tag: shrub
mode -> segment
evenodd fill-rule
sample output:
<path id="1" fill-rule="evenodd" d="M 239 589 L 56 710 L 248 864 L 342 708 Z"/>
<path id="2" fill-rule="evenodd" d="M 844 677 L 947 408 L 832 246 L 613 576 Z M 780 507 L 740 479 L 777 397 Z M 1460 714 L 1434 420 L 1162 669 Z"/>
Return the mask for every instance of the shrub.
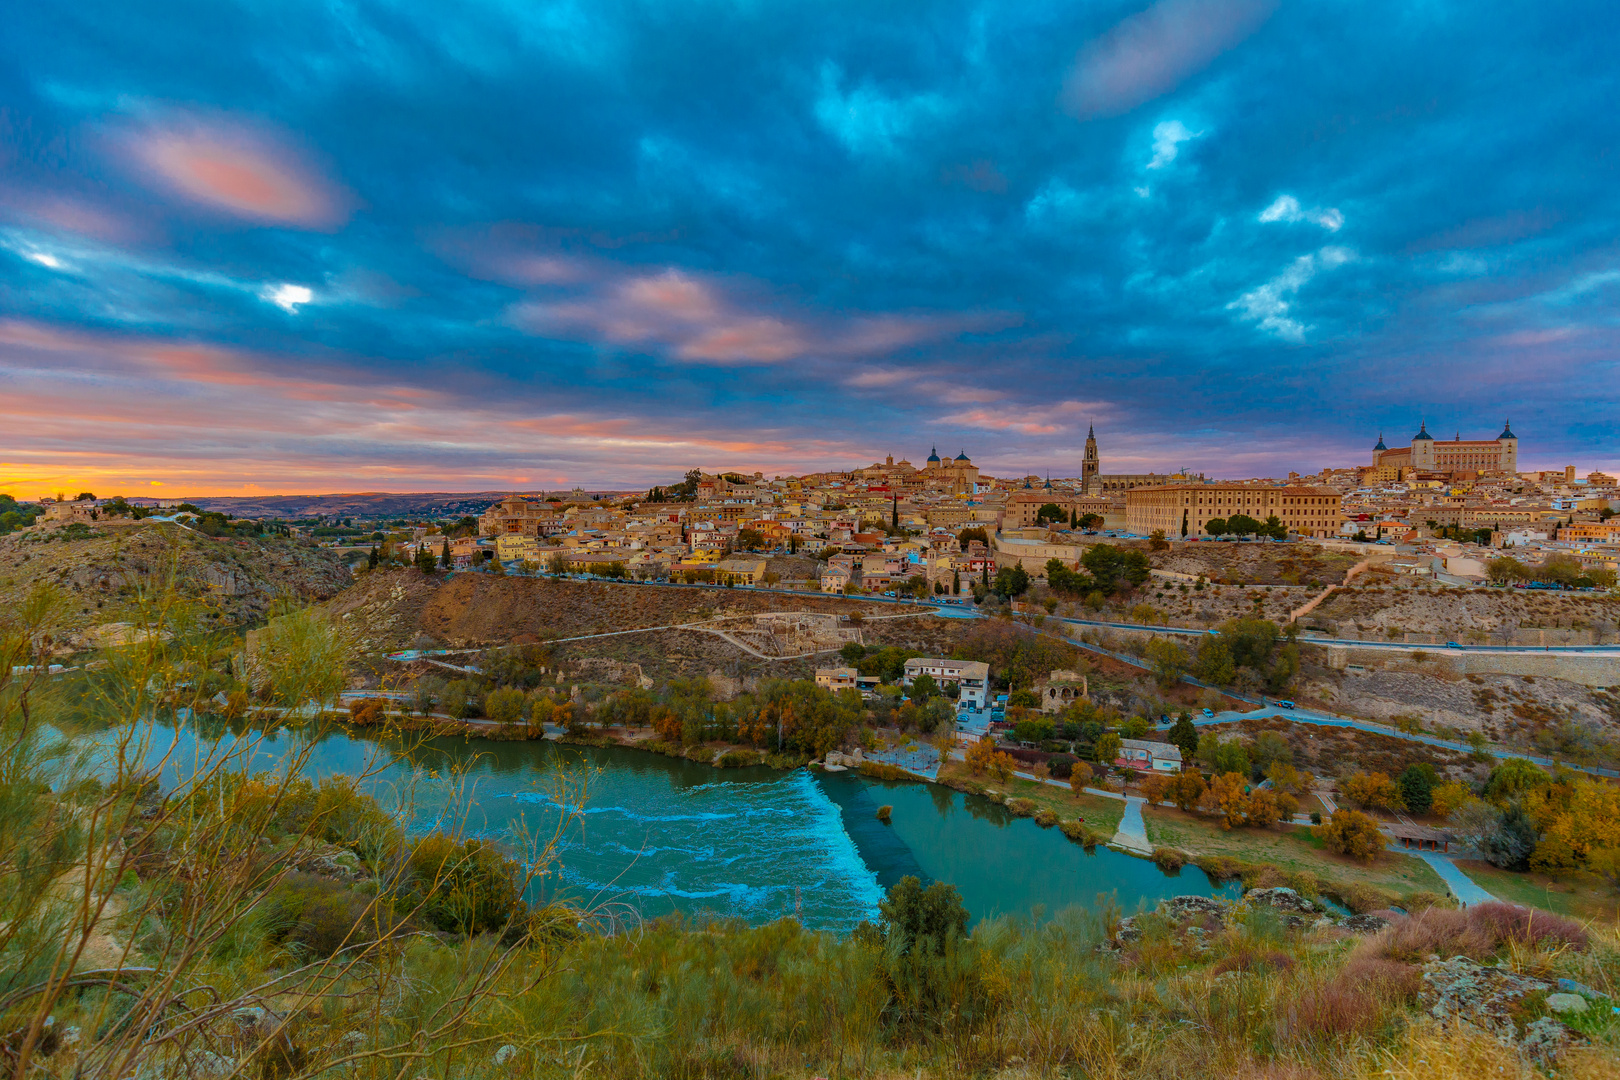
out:
<path id="1" fill-rule="evenodd" d="M 378 917 L 368 917 L 373 900 L 328 877 L 302 872 L 290 872 L 282 878 L 263 901 L 263 921 L 271 941 L 291 945 L 315 957 L 329 957 L 343 947 L 371 943 L 378 938 Z"/>
<path id="2" fill-rule="evenodd" d="M 1085 762 L 1076 761 L 1069 767 L 1068 778 L 1071 788 L 1077 795 L 1093 780 L 1093 769 Z"/>
<path id="3" fill-rule="evenodd" d="M 386 717 L 386 700 L 378 698 L 352 699 L 349 704 L 350 723 L 356 726 L 370 726 L 382 723 Z"/>
<path id="4" fill-rule="evenodd" d="M 1371 862 L 1378 853 L 1384 850 L 1387 842 L 1374 821 L 1366 815 L 1356 810 L 1336 810 L 1327 825 L 1313 827 L 1313 834 L 1322 839 L 1329 849 L 1343 855 Z"/>
<path id="5" fill-rule="evenodd" d="M 1492 901 L 1463 910 L 1432 907 L 1408 918 L 1397 920 L 1357 950 L 1390 959 L 1420 962 L 1431 953 L 1443 956 L 1466 955 L 1478 961 L 1489 960 L 1510 943 L 1534 949 L 1550 945 L 1585 951 L 1589 941 L 1586 930 L 1575 922 L 1556 915 Z"/>
<path id="6" fill-rule="evenodd" d="M 1026 798 L 1012 798 L 1007 800 L 1005 804 L 1010 812 L 1019 817 L 1031 817 L 1035 815 L 1038 806 L 1033 800 Z"/>
<path id="7" fill-rule="evenodd" d="M 502 929 L 514 918 L 523 913 L 521 866 L 487 841 L 472 839 L 459 841 L 443 834 L 432 834 L 417 841 L 407 858 L 415 897 L 421 901 L 423 917 L 439 929 L 461 933 L 479 933 Z"/>
<path id="8" fill-rule="evenodd" d="M 1309 1039 L 1342 1039 L 1353 1035 L 1370 1033 L 1384 1024 L 1389 1011 L 1415 999 L 1422 980 L 1418 969 L 1387 959 L 1357 956 L 1331 977 L 1303 988 L 1295 996 L 1286 1013 L 1289 1031 Z"/>
<path id="9" fill-rule="evenodd" d="M 1155 847 L 1152 853 L 1152 861 L 1162 870 L 1168 872 L 1177 872 L 1187 863 L 1188 858 L 1185 853 L 1175 849 L 1163 847 Z"/>
<path id="10" fill-rule="evenodd" d="M 1034 819 L 1037 824 L 1044 828 L 1050 828 L 1057 824 L 1059 820 L 1058 816 L 1055 811 L 1048 808 L 1042 808 L 1035 814 Z"/>
<path id="11" fill-rule="evenodd" d="M 1383 910 L 1390 906 L 1391 897 L 1379 890 L 1360 881 L 1335 887 L 1333 894 L 1342 904 L 1357 914 Z"/>
<path id="12" fill-rule="evenodd" d="M 1100 842 L 1100 838 L 1082 822 L 1075 820 L 1065 820 L 1060 823 L 1060 829 L 1067 838 L 1087 848 L 1091 848 Z"/>

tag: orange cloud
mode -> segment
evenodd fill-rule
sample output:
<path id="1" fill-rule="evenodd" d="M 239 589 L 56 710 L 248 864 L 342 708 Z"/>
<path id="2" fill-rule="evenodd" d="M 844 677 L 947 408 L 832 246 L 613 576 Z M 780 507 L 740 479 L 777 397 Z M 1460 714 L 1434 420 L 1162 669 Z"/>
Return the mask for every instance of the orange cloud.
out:
<path id="1" fill-rule="evenodd" d="M 239 124 L 179 116 L 127 132 L 121 140 L 127 151 L 152 179 L 179 196 L 252 220 L 324 230 L 341 224 L 347 218 L 346 198 L 285 141 Z"/>

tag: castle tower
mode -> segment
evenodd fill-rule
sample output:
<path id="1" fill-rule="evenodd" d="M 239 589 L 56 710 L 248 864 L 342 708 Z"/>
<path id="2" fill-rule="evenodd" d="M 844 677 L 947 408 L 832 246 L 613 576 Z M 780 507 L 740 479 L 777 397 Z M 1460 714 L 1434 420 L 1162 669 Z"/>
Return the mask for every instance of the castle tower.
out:
<path id="1" fill-rule="evenodd" d="M 1510 421 L 1505 421 L 1504 429 L 1497 441 L 1501 445 L 1500 464 L 1501 471 L 1510 475 L 1517 474 L 1517 438 L 1511 430 Z"/>
<path id="2" fill-rule="evenodd" d="M 1411 440 L 1411 463 L 1413 467 L 1425 471 L 1432 471 L 1436 465 L 1436 457 L 1433 438 L 1426 430 L 1426 420 L 1420 424 L 1420 430 Z"/>
<path id="3" fill-rule="evenodd" d="M 1088 425 L 1088 435 L 1085 446 L 1081 477 L 1082 482 L 1081 487 L 1083 492 L 1091 495 L 1094 483 L 1100 475 L 1100 461 L 1098 455 L 1098 448 L 1093 426 Z"/>

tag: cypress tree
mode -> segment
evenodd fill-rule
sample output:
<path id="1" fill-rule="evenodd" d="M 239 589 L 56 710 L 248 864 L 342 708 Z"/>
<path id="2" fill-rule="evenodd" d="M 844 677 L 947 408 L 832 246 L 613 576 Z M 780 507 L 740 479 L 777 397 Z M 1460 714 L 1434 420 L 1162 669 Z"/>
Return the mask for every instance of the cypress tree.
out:
<path id="1" fill-rule="evenodd" d="M 450 547 L 447 537 L 443 543 L 440 558 L 440 563 L 441 567 L 447 570 L 452 566 L 452 559 Z"/>
<path id="2" fill-rule="evenodd" d="M 373 546 L 370 551 L 368 559 L 368 569 L 376 569 L 380 562 L 380 555 L 377 547 Z"/>
<path id="3" fill-rule="evenodd" d="M 953 595 L 960 595 L 961 589 L 960 573 L 959 570 L 953 570 L 953 580 L 952 591 Z"/>

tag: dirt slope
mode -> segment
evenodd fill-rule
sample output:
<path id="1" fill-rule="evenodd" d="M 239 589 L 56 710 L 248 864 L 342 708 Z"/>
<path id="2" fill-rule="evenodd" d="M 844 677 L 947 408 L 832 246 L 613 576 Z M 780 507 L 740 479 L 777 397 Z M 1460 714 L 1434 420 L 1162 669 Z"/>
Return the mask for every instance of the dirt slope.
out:
<path id="1" fill-rule="evenodd" d="M 165 578 L 172 571 L 180 592 L 204 603 L 219 626 L 249 623 L 264 616 L 278 597 L 320 602 L 335 596 L 354 580 L 335 552 L 287 538 L 246 539 L 209 537 L 168 524 L 114 522 L 89 529 L 30 529 L 0 538 L 0 609 L 15 604 L 40 581 L 59 586 L 78 601 L 69 624 L 74 631 L 118 618 L 118 610 L 142 585 Z M 90 645 L 92 640 L 76 635 L 66 643 L 71 647 Z"/>
<path id="2" fill-rule="evenodd" d="M 475 574 L 427 577 L 414 570 L 368 573 L 328 606 L 359 631 L 366 651 L 536 640 L 659 626 L 728 614 L 740 615 L 780 610 L 885 614 L 894 610 L 890 606 L 811 594 L 787 596 L 738 590 L 708 590 L 574 582 Z"/>

